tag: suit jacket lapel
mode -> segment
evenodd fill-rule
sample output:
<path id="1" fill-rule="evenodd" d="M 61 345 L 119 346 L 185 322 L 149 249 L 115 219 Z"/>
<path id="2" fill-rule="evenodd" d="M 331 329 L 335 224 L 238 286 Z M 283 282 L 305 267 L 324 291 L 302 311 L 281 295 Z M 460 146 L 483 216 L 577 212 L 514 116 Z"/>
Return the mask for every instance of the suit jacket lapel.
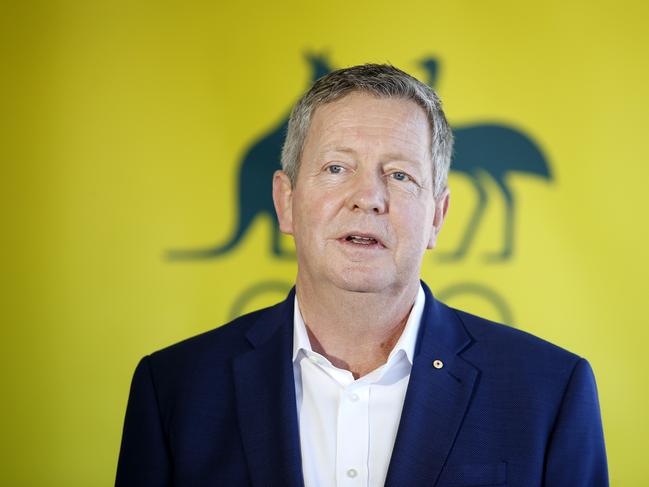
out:
<path id="1" fill-rule="evenodd" d="M 235 358 L 233 366 L 237 409 L 243 445 L 253 486 L 280 485 L 290 487 L 303 485 L 297 413 L 295 396 L 292 353 L 294 289 L 285 301 L 262 315 L 246 334 L 254 349 Z"/>
<path id="2" fill-rule="evenodd" d="M 455 312 L 434 299 L 428 287 L 422 283 L 427 297 L 420 330 L 420 335 L 394 447 L 386 479 L 385 486 L 422 485 L 435 485 L 456 438 L 471 399 L 478 372 L 474 367 L 462 359 L 458 354 L 471 345 L 472 341 Z"/>

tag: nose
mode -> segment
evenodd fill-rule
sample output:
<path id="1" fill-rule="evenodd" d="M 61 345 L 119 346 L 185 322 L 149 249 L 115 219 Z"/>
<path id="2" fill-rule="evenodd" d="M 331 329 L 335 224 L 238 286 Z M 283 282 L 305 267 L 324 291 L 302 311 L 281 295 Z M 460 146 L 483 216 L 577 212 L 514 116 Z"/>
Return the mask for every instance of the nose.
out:
<path id="1" fill-rule="evenodd" d="M 347 207 L 353 211 L 359 210 L 368 213 L 382 214 L 386 212 L 388 208 L 388 194 L 385 181 L 380 174 L 373 174 L 361 171 L 354 176 L 347 201 Z"/>

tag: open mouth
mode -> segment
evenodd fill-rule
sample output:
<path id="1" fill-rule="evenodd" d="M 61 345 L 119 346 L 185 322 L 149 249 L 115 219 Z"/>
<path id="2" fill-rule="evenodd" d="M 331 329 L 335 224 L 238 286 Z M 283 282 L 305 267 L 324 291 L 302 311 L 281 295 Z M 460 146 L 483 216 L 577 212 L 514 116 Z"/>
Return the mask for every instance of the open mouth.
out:
<path id="1" fill-rule="evenodd" d="M 340 240 L 344 243 L 349 245 L 350 244 L 354 246 L 369 248 L 385 248 L 381 241 L 377 238 L 373 236 L 364 234 L 350 234 L 346 236 L 343 236 Z"/>
<path id="2" fill-rule="evenodd" d="M 366 237 L 353 235 L 349 235 L 345 240 L 356 244 L 367 245 L 377 244 L 378 242 L 377 240 L 371 237 Z"/>

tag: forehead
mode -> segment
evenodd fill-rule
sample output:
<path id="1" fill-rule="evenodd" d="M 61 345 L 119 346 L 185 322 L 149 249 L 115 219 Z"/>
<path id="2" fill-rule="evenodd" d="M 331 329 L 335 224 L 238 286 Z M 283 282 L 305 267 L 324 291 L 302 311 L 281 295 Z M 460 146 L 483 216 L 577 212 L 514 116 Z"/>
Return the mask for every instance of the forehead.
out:
<path id="1" fill-rule="evenodd" d="M 397 151 L 411 159 L 427 159 L 430 152 L 430 129 L 428 118 L 423 108 L 412 100 L 396 97 L 389 98 L 376 96 L 362 92 L 353 92 L 335 101 L 321 105 L 314 112 L 303 149 L 320 151 L 333 150 L 343 147 L 367 151 Z"/>

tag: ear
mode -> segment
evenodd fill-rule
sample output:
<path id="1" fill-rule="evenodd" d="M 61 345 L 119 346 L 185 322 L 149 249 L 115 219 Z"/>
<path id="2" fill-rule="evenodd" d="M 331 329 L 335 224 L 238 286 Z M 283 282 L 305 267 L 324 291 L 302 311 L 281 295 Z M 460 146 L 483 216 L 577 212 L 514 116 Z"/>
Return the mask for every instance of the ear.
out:
<path id="1" fill-rule="evenodd" d="M 427 246 L 428 249 L 432 249 L 436 247 L 437 239 L 443 224 L 444 223 L 449 206 L 450 200 L 450 191 L 448 187 L 443 190 L 440 196 L 435 199 L 435 203 L 433 225 L 431 231 L 430 239 Z"/>
<path id="2" fill-rule="evenodd" d="M 293 235 L 292 214 L 292 188 L 291 181 L 284 171 L 276 170 L 273 176 L 273 200 L 279 224 L 280 231 L 286 234 Z"/>

